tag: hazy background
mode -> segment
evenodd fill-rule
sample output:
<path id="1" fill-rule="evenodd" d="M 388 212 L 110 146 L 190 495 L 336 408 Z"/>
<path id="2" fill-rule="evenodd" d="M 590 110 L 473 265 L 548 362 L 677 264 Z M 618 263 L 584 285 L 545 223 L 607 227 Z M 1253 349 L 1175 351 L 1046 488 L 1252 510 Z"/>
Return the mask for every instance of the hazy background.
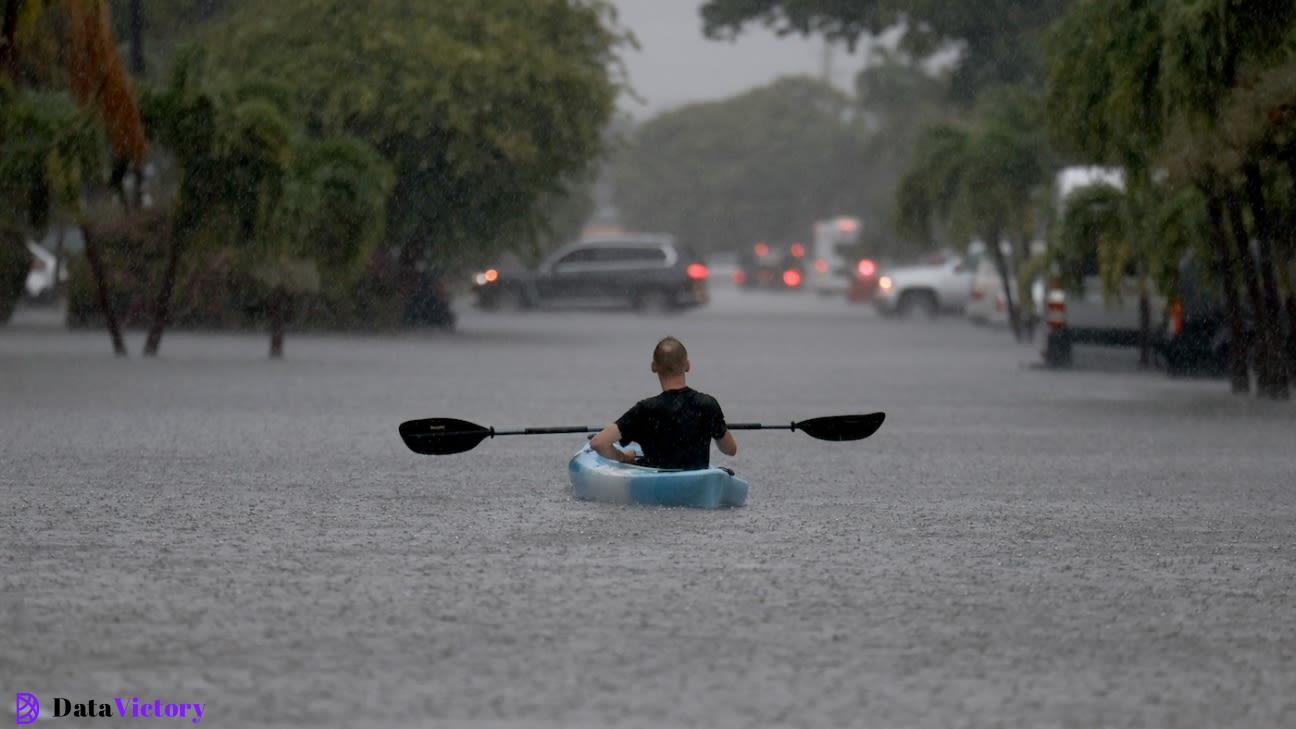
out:
<path id="1" fill-rule="evenodd" d="M 807 39 L 797 35 L 781 37 L 761 27 L 750 27 L 734 42 L 709 40 L 703 36 L 699 10 L 703 3 L 695 0 L 617 0 L 620 22 L 636 36 L 640 49 L 623 54 L 636 97 L 623 96 L 619 106 L 638 120 L 690 102 L 724 98 L 763 84 L 781 76 L 799 74 L 822 76 L 825 42 L 819 38 Z M 833 84 L 844 91 L 853 88 L 855 76 L 864 65 L 868 47 L 864 41 L 852 55 L 841 45 L 834 46 L 830 73 Z"/>

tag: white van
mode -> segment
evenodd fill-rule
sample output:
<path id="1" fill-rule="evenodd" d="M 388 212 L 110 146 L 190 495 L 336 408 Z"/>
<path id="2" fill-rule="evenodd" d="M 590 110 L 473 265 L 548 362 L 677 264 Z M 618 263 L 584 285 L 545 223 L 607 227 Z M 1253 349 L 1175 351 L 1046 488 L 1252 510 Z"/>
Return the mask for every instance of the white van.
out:
<path id="1" fill-rule="evenodd" d="M 856 273 L 857 261 L 853 254 L 858 244 L 861 228 L 861 220 L 846 215 L 815 223 L 813 231 L 812 263 L 810 267 L 810 288 L 821 295 L 843 294 L 849 289 Z"/>
<path id="2" fill-rule="evenodd" d="M 1114 347 L 1139 347 L 1141 337 L 1139 280 L 1130 271 L 1122 278 L 1114 295 L 1106 294 L 1100 274 L 1097 253 L 1093 252 L 1079 263 L 1081 270 L 1064 278 L 1079 278 L 1079 289 L 1068 291 L 1059 285 L 1049 286 L 1039 313 L 1049 325 L 1042 355 L 1046 363 L 1055 366 L 1070 366 L 1073 343 Z M 1120 170 L 1109 168 L 1069 168 L 1060 173 L 1058 179 L 1059 207 L 1063 209 L 1070 194 L 1087 185 L 1104 184 L 1123 189 L 1123 175 Z M 1149 318 L 1152 323 L 1159 321 L 1168 301 L 1153 286 L 1149 295 Z"/>

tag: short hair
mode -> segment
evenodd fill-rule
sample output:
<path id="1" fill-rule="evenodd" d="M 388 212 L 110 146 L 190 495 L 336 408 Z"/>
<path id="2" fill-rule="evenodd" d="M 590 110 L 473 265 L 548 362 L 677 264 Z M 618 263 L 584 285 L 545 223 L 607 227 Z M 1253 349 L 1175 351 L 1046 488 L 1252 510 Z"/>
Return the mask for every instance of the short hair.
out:
<path id="1" fill-rule="evenodd" d="M 688 358 L 688 353 L 682 342 L 671 336 L 667 336 L 658 342 L 653 352 L 653 359 L 654 371 L 662 375 L 676 375 L 684 373 Z"/>

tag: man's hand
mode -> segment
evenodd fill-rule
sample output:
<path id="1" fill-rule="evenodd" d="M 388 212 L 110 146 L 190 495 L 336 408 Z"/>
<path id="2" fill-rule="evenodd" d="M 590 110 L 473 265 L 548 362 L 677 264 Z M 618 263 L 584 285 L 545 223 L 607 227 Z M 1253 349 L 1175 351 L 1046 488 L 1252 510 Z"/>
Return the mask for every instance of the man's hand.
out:
<path id="1" fill-rule="evenodd" d="M 591 449 L 606 459 L 626 463 L 634 463 L 634 455 L 620 450 L 614 444 L 621 439 L 621 434 L 618 426 L 614 422 L 601 431 L 592 438 L 590 443 Z"/>
<path id="2" fill-rule="evenodd" d="M 725 434 L 720 438 L 716 439 L 717 445 L 721 452 L 730 457 L 736 456 L 737 450 L 737 444 L 731 431 L 726 430 Z"/>

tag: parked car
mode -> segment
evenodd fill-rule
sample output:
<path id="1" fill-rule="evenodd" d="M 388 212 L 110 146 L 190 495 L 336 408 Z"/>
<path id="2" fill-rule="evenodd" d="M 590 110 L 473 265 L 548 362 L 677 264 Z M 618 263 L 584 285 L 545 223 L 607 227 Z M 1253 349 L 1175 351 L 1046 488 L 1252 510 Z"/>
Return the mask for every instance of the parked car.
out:
<path id="1" fill-rule="evenodd" d="M 979 264 L 980 254 L 974 250 L 965 256 L 943 254 L 927 263 L 891 269 L 882 272 L 873 301 L 876 308 L 883 315 L 934 317 L 943 312 L 961 312 L 969 301 L 973 276 Z"/>
<path id="2" fill-rule="evenodd" d="M 801 290 L 806 282 L 805 249 L 801 244 L 793 244 L 785 248 L 757 242 L 750 251 L 745 251 L 740 257 L 740 269 L 735 274 L 734 279 L 743 289 Z"/>
<path id="3" fill-rule="evenodd" d="M 699 258 L 669 235 L 635 234 L 572 243 L 552 252 L 532 272 L 520 267 L 510 270 L 504 267 L 493 268 L 475 275 L 473 290 L 482 309 L 521 309 L 550 306 L 629 306 L 636 309 L 663 312 L 705 304 L 708 298 L 707 285 L 709 270 Z"/>
<path id="4" fill-rule="evenodd" d="M 969 300 L 964 312 L 971 323 L 993 326 L 1007 326 L 1009 322 L 1007 301 L 1002 280 L 994 259 L 987 255 L 981 255 L 973 277 Z M 1031 302 L 1040 302 L 1044 295 L 1045 287 L 1042 279 L 1036 279 L 1031 282 L 1030 300 L 1021 301 L 1022 293 L 1017 276 L 1010 273 L 1009 288 L 1019 312 L 1020 320 L 1029 330 L 1037 321 L 1036 309 L 1040 305 L 1030 306 Z M 1007 243 L 1001 247 L 1007 266 L 1015 267 L 1014 252 Z M 1042 256 L 1046 254 L 1044 242 L 1031 244 L 1031 255 Z"/>
<path id="5" fill-rule="evenodd" d="M 28 241 L 27 246 L 32 258 L 31 265 L 26 279 L 25 290 L 28 297 L 35 299 L 45 299 L 54 295 L 57 288 L 55 281 L 55 269 L 58 268 L 58 281 L 62 283 L 66 282 L 68 277 L 66 265 L 56 266 L 57 261 L 54 255 L 38 244 Z"/>
<path id="6" fill-rule="evenodd" d="M 1072 347 L 1076 344 L 1116 347 L 1139 347 L 1141 338 L 1139 281 L 1132 275 L 1123 276 L 1115 295 L 1107 295 L 1099 273 L 1097 252 L 1085 257 L 1081 263 L 1079 290 L 1069 291 L 1059 285 L 1050 286 L 1045 296 L 1043 316 L 1048 325 L 1048 332 L 1042 353 L 1045 363 L 1054 366 L 1069 366 L 1072 360 Z M 1165 297 L 1153 290 L 1149 297 L 1149 312 L 1154 321 L 1167 305 Z"/>
<path id="7" fill-rule="evenodd" d="M 1220 294 L 1206 282 L 1201 265 L 1190 251 L 1180 263 L 1178 293 L 1166 306 L 1154 339 L 1154 346 L 1165 362 L 1167 374 L 1174 376 L 1224 376 L 1228 373 L 1230 350 L 1233 344 L 1227 309 Z M 1241 301 L 1244 333 L 1242 337 L 1249 339 L 1255 335 L 1255 326 L 1247 298 L 1243 296 Z M 1292 350 L 1286 341 L 1290 328 L 1285 309 L 1280 309 L 1277 328 L 1287 357 L 1292 358 Z M 1290 360 L 1287 366 L 1296 372 L 1296 360 Z M 1291 273 L 1296 274 L 1296 264 Z"/>

